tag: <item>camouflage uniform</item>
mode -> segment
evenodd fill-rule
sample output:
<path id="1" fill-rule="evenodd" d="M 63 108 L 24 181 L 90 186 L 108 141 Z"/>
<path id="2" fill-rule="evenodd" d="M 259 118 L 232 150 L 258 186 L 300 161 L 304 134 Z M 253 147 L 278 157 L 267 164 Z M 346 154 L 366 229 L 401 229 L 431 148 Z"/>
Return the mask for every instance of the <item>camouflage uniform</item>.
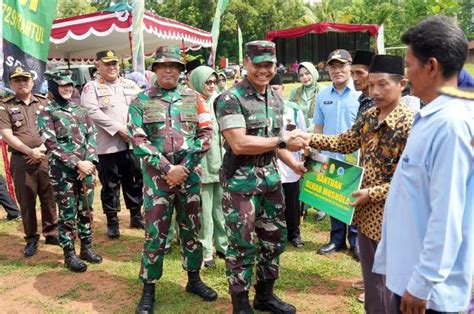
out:
<path id="1" fill-rule="evenodd" d="M 59 207 L 59 220 L 58 227 L 60 244 L 62 248 L 74 249 L 74 233 L 78 228 L 81 241 L 91 241 L 92 235 L 91 227 L 92 223 L 92 206 L 94 199 L 94 193 L 95 179 L 93 175 L 89 175 L 81 181 L 77 179 L 78 174 L 76 168 L 78 162 L 84 160 L 90 161 L 94 163 L 98 162 L 95 147 L 95 138 L 96 130 L 91 120 L 84 109 L 74 104 L 61 105 L 53 100 L 45 110 L 41 112 L 38 118 L 38 124 L 41 134 L 49 153 L 49 173 L 56 201 Z M 76 228 L 76 216 L 78 225 Z"/>
<path id="2" fill-rule="evenodd" d="M 204 154 L 209 148 L 212 135 L 212 122 L 204 99 L 188 88 L 180 86 L 169 91 L 156 86 L 138 94 L 136 99 L 132 103 L 129 110 L 129 132 L 134 152 L 142 161 L 144 184 L 145 238 L 144 248 L 142 254 L 140 276 L 143 282 L 154 282 L 162 276 L 163 260 L 166 240 L 174 207 L 177 211 L 176 218 L 178 223 L 182 249 L 183 259 L 182 264 L 184 269 L 190 271 L 199 270 L 202 262 L 202 246 L 198 239 L 200 226 L 199 215 L 201 211 L 200 184 L 201 171 L 199 164 Z M 172 188 L 167 184 L 165 177 L 170 165 L 184 165 L 190 172 L 186 181 L 180 186 Z"/>
<path id="3" fill-rule="evenodd" d="M 228 278 L 230 293 L 234 294 L 251 289 L 252 268 L 257 257 L 257 280 L 273 280 L 279 277 L 279 255 L 283 252 L 286 242 L 287 232 L 284 211 L 284 202 L 280 175 L 277 169 L 275 153 L 271 152 L 260 155 L 235 155 L 227 144 L 220 176 L 221 182 L 224 190 L 222 203 L 229 241 L 229 245 L 226 255 L 226 273 Z M 271 88 L 267 88 L 266 95 L 260 95 L 253 87 L 246 77 L 245 79 L 219 96 L 215 103 L 217 117 L 221 131 L 233 128 L 246 128 L 246 134 L 263 137 L 274 137 L 279 135 L 283 124 L 283 118 L 284 102 L 280 97 L 272 92 Z M 255 245 L 252 235 L 254 231 L 257 236 Z"/>

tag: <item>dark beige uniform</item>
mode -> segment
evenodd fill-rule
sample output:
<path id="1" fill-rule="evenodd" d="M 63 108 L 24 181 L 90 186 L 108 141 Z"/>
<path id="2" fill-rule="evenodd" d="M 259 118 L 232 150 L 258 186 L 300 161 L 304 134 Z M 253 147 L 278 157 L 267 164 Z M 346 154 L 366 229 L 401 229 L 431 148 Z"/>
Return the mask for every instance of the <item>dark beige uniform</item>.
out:
<path id="1" fill-rule="evenodd" d="M 20 207 L 25 234 L 25 238 L 27 242 L 36 242 L 39 238 L 37 231 L 36 204 L 36 198 L 39 197 L 41 205 L 43 236 L 56 236 L 57 213 L 53 198 L 48 171 L 48 162 L 46 157 L 41 163 L 30 165 L 26 164 L 26 155 L 10 147 L 11 157 L 10 169 L 12 174 L 17 199 Z M 37 116 L 45 108 L 49 101 L 46 97 L 36 94 L 32 96 L 32 102 L 27 105 L 21 100 L 13 96 L 8 97 L 3 99 L 0 104 L 0 129 L 11 129 L 14 135 L 26 145 L 31 148 L 35 148 L 41 146 L 42 142 L 37 125 Z"/>

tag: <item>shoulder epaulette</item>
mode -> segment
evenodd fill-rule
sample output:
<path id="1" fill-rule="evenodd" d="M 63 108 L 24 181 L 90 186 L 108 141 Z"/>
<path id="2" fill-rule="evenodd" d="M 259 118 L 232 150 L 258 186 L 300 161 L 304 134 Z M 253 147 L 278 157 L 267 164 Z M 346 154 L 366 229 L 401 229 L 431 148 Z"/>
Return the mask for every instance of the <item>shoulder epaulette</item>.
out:
<path id="1" fill-rule="evenodd" d="M 465 99 L 470 100 L 474 100 L 474 89 L 462 89 L 457 87 L 449 86 L 445 86 L 447 87 L 443 87 L 439 90 L 439 94 L 449 96 L 451 97 Z"/>
<path id="2" fill-rule="evenodd" d="M 42 94 L 36 93 L 35 92 L 34 96 L 37 97 L 44 99 L 47 99 L 47 96 Z"/>
<path id="3" fill-rule="evenodd" d="M 5 103 L 6 103 L 15 98 L 15 97 L 16 96 L 12 95 L 1 99 L 2 102 Z"/>

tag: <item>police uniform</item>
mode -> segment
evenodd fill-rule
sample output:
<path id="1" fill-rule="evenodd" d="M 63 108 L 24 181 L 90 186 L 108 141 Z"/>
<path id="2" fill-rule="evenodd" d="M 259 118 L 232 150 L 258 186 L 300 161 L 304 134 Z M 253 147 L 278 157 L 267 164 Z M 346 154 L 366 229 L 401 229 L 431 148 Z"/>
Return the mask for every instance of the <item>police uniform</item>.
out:
<path id="1" fill-rule="evenodd" d="M 212 121 L 205 100 L 191 89 L 178 85 L 174 88 L 166 89 L 160 87 L 158 78 L 157 85 L 139 93 L 129 109 L 129 123 L 128 127 L 134 153 L 142 160 L 144 184 L 145 241 L 141 259 L 140 279 L 144 282 L 144 293 L 137 310 L 141 313 L 145 312 L 146 299 L 152 289 L 154 294 L 154 283 L 161 278 L 165 251 L 166 238 L 169 230 L 172 215 L 175 208 L 182 249 L 182 266 L 188 273 L 188 283 L 186 291 L 196 294 L 209 301 L 217 299 L 217 293 L 203 284 L 199 277 L 199 272 L 203 259 L 202 246 L 198 239 L 200 224 L 201 203 L 200 188 L 201 175 L 200 162 L 205 152 L 209 149 L 212 136 Z M 183 65 L 179 47 L 159 47 L 156 55 L 157 59 L 155 63 L 177 63 Z M 188 178 L 179 186 L 171 188 L 165 179 L 172 165 L 181 165 L 189 170 Z"/>
<path id="2" fill-rule="evenodd" d="M 41 206 L 42 228 L 43 234 L 47 240 L 51 239 L 52 244 L 57 244 L 55 238 L 57 234 L 56 226 L 57 222 L 57 215 L 52 192 L 48 170 L 48 161 L 45 157 L 40 163 L 32 164 L 27 164 L 26 159 L 27 156 L 21 152 L 9 147 L 11 154 L 10 170 L 12 175 L 17 199 L 20 207 L 25 235 L 26 243 L 37 243 L 39 236 L 37 232 L 36 203 L 36 198 L 39 197 Z M 37 117 L 44 109 L 47 105 L 49 101 L 45 96 L 38 94 L 31 95 L 31 101 L 28 105 L 14 95 L 3 99 L 0 108 L 0 129 L 11 129 L 13 133 L 22 143 L 31 148 L 36 148 L 42 146 L 42 140 L 40 136 L 37 124 Z M 17 77 L 31 77 L 31 73 L 24 70 L 19 66 L 10 74 L 10 79 Z"/>
<path id="3" fill-rule="evenodd" d="M 132 154 L 127 143 L 116 133 L 119 129 L 127 124 L 128 107 L 135 96 L 141 89 L 132 81 L 124 78 L 119 78 L 114 82 L 108 82 L 100 77 L 86 84 L 81 94 L 81 105 L 86 108 L 97 129 L 97 152 L 99 160 L 98 171 L 100 181 L 102 185 L 101 198 L 103 211 L 107 216 L 109 230 L 107 234 L 111 237 L 118 237 L 118 219 L 117 214 L 120 210 L 120 185 L 121 185 L 126 206 L 131 212 L 131 227 L 142 227 L 142 220 L 140 211 L 143 201 L 142 192 L 143 182 L 138 159 Z M 119 60 L 111 50 L 97 53 L 97 59 L 101 59 L 105 63 Z M 115 228 L 116 232 L 110 233 L 110 228 Z"/>
<path id="4" fill-rule="evenodd" d="M 252 279 L 253 266 L 257 260 L 257 292 L 253 307 L 260 310 L 281 311 L 291 313 L 295 311 L 294 307 L 279 301 L 273 294 L 273 284 L 279 276 L 279 256 L 284 250 L 287 238 L 287 229 L 285 219 L 285 208 L 280 175 L 277 167 L 275 150 L 259 155 L 236 155 L 226 142 L 226 151 L 223 161 L 220 177 L 224 192 L 222 203 L 228 236 L 229 244 L 226 254 L 226 272 L 235 312 L 243 302 L 248 303 L 248 293 Z M 221 132 L 234 128 L 245 128 L 247 135 L 269 138 L 279 136 L 283 126 L 284 101 L 267 86 L 265 94 L 260 94 L 252 85 L 248 78 L 244 78 L 242 81 L 220 95 L 215 102 L 216 114 Z M 246 56 L 254 65 L 263 62 L 276 62 L 274 43 L 265 41 L 248 42 L 245 47 Z M 273 310 L 258 306 L 271 300 L 279 304 Z M 258 246 L 254 243 L 253 236 L 256 232 Z"/>
<path id="5" fill-rule="evenodd" d="M 75 234 L 77 230 L 81 243 L 81 257 L 94 263 L 99 263 L 103 260 L 93 252 L 94 258 L 89 258 L 92 240 L 92 209 L 94 198 L 95 177 L 92 173 L 81 180 L 78 179 L 77 165 L 81 161 L 89 161 L 97 165 L 98 160 L 95 148 L 96 144 L 95 140 L 96 134 L 95 126 L 85 110 L 69 100 L 65 100 L 57 91 L 57 87 L 74 83 L 68 76 L 62 76 L 58 73 L 46 73 L 49 79 L 50 91 L 53 95 L 53 99 L 43 112 L 38 116 L 38 126 L 48 152 L 49 160 L 49 173 L 54 192 L 54 196 L 59 208 L 59 219 L 58 228 L 60 244 L 65 253 L 66 265 L 70 267 L 68 257 L 75 252 Z M 80 272 L 85 264 L 78 268 Z"/>

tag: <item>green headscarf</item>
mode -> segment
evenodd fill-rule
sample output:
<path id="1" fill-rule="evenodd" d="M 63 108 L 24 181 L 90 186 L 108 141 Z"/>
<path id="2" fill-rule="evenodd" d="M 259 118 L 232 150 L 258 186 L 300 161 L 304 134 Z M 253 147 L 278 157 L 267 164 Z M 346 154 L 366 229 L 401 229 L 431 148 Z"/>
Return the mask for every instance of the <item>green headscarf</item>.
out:
<path id="1" fill-rule="evenodd" d="M 227 78 L 224 72 L 218 72 L 218 76 L 217 77 L 219 81 L 219 77 L 222 76 L 226 81 L 227 79 Z M 223 88 L 219 88 L 219 85 L 217 88 L 217 92 L 220 93 L 224 92 L 226 88 L 225 87 Z"/>
<path id="2" fill-rule="evenodd" d="M 314 112 L 314 108 L 315 96 L 319 90 L 319 86 L 317 82 L 319 78 L 319 74 L 317 70 L 314 65 L 310 62 L 301 62 L 298 68 L 298 72 L 303 67 L 309 71 L 312 76 L 312 84 L 308 86 L 304 86 L 303 84 L 295 90 L 293 90 L 290 97 L 290 101 L 297 103 L 300 107 L 306 117 L 308 124 L 311 120 Z"/>
<path id="3" fill-rule="evenodd" d="M 203 65 L 201 65 L 193 70 L 190 75 L 188 79 L 189 79 L 189 86 L 200 94 L 205 96 L 203 93 L 205 82 L 213 75 L 217 77 L 217 73 L 210 67 Z"/>

